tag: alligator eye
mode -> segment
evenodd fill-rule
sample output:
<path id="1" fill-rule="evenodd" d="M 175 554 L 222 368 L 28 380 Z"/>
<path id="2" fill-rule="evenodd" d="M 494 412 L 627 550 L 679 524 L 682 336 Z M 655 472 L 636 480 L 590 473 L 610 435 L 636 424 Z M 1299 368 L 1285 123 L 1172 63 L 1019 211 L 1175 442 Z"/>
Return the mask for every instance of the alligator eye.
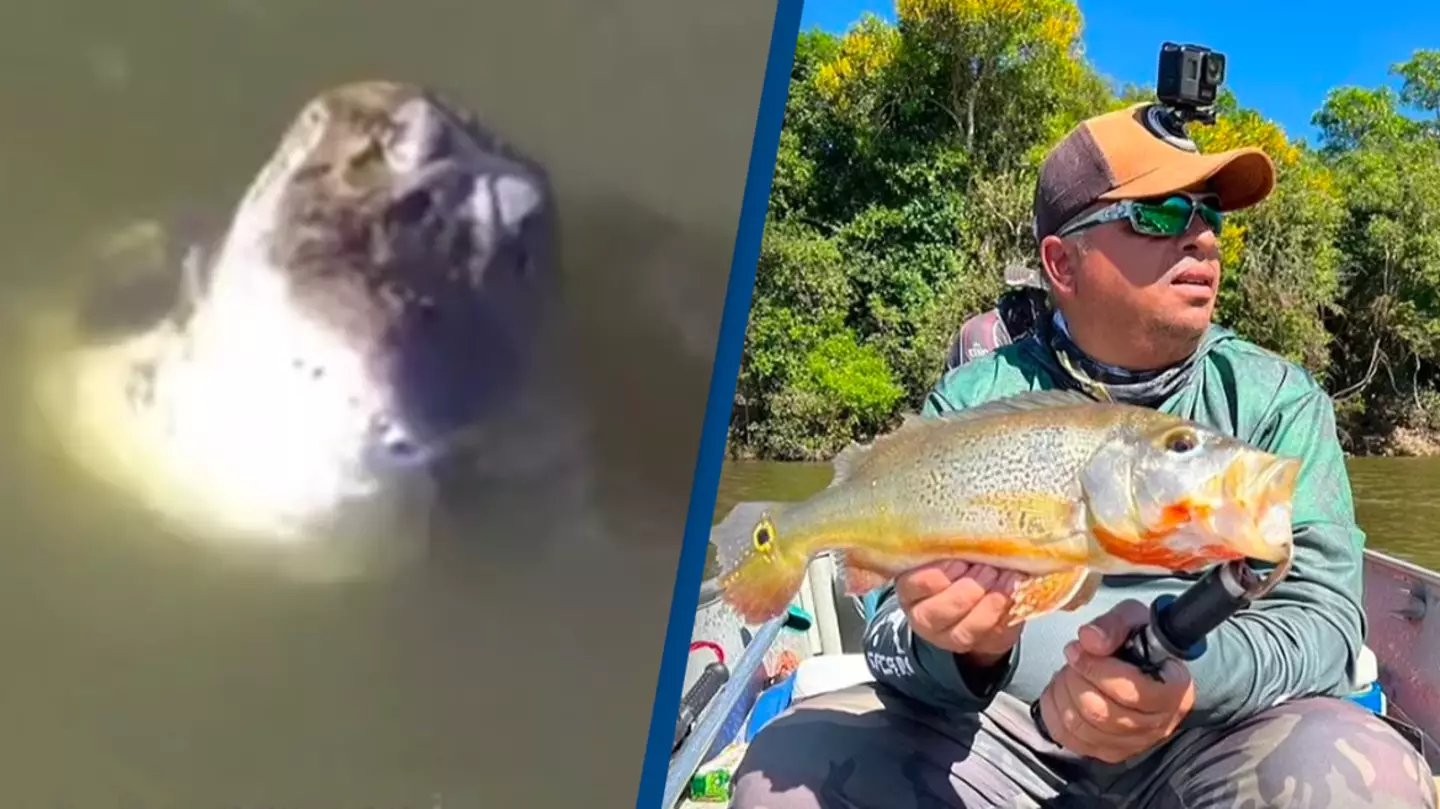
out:
<path id="1" fill-rule="evenodd" d="M 361 171 L 384 159 L 384 145 L 378 138 L 368 137 L 363 145 L 351 152 L 348 158 L 349 167 L 353 170 Z"/>
<path id="2" fill-rule="evenodd" d="M 1165 449 L 1169 452 L 1177 454 L 1185 454 L 1195 449 L 1198 445 L 1198 439 L 1194 432 L 1187 428 L 1180 428 L 1173 431 L 1166 436 L 1164 442 Z"/>
<path id="3" fill-rule="evenodd" d="M 407 195 L 397 202 L 393 209 L 394 218 L 402 223 L 416 224 L 424 221 L 430 212 L 432 204 L 430 194 L 424 190 L 417 190 Z"/>

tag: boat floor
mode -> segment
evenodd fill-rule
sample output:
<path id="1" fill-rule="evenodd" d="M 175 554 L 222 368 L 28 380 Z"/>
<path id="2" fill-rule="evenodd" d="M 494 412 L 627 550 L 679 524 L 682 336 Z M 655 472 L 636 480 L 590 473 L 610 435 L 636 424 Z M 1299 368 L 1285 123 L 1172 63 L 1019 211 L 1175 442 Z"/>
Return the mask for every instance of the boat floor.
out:
<path id="1" fill-rule="evenodd" d="M 704 773 L 719 769 L 726 771 L 733 774 L 740 764 L 749 745 L 742 741 L 736 741 L 723 750 L 699 769 L 698 773 Z M 722 800 L 698 800 L 687 796 L 678 803 L 677 809 L 713 809 L 729 805 L 729 798 Z"/>

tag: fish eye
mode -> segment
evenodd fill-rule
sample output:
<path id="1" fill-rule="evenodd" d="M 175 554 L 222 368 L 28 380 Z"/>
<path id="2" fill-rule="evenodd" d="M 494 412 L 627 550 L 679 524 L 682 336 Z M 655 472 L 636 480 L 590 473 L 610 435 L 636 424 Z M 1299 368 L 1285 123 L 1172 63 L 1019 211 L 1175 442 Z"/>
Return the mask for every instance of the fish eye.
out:
<path id="1" fill-rule="evenodd" d="M 760 522 L 756 527 L 752 535 L 752 540 L 754 548 L 758 551 L 763 552 L 768 552 L 771 550 L 774 537 L 774 532 L 773 528 L 768 519 Z"/>
<path id="2" fill-rule="evenodd" d="M 1198 438 L 1193 430 L 1183 427 L 1172 431 L 1163 438 L 1163 444 L 1166 451 L 1177 454 L 1185 454 L 1195 449 L 1198 445 Z"/>

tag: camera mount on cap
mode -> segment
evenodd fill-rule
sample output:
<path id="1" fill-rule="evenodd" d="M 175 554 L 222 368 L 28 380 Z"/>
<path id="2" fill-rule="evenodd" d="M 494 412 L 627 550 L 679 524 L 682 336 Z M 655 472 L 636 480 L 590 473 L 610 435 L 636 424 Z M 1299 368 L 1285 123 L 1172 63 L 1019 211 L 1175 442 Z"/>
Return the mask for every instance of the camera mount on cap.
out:
<path id="1" fill-rule="evenodd" d="M 1156 96 L 1159 103 L 1146 108 L 1145 123 L 1158 136 L 1188 151 L 1196 151 L 1185 128 L 1187 124 L 1194 121 L 1212 125 L 1216 119 L 1214 105 L 1225 79 L 1226 59 L 1224 54 L 1204 46 L 1193 44 L 1178 44 L 1168 41 L 1162 44 L 1159 57 Z"/>

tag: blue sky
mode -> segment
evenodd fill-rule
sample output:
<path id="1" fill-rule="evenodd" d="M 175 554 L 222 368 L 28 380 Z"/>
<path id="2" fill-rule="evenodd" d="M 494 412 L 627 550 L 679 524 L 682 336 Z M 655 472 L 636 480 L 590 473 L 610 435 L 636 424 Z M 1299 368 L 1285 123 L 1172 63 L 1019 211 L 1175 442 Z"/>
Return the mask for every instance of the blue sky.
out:
<path id="1" fill-rule="evenodd" d="M 1331 87 L 1346 85 L 1374 86 L 1392 81 L 1387 74 L 1390 64 L 1404 60 L 1417 48 L 1440 48 L 1440 4 L 1430 0 L 1406 0 L 1370 5 L 1334 0 L 1314 0 L 1308 3 L 1255 0 L 1208 0 L 1201 2 L 1122 3 L 1117 0 L 1078 0 L 1084 20 L 1083 39 L 1088 59 L 1100 72 L 1115 79 L 1153 85 L 1159 46 L 1163 41 L 1194 42 L 1225 52 L 1228 60 L 1226 84 L 1244 104 L 1279 122 L 1290 135 L 1315 139 L 1310 120 Z M 801 27 L 841 32 L 867 10 L 893 20 L 894 0 L 805 0 Z M 1366 17 L 1363 8 L 1379 9 L 1381 14 Z"/>

